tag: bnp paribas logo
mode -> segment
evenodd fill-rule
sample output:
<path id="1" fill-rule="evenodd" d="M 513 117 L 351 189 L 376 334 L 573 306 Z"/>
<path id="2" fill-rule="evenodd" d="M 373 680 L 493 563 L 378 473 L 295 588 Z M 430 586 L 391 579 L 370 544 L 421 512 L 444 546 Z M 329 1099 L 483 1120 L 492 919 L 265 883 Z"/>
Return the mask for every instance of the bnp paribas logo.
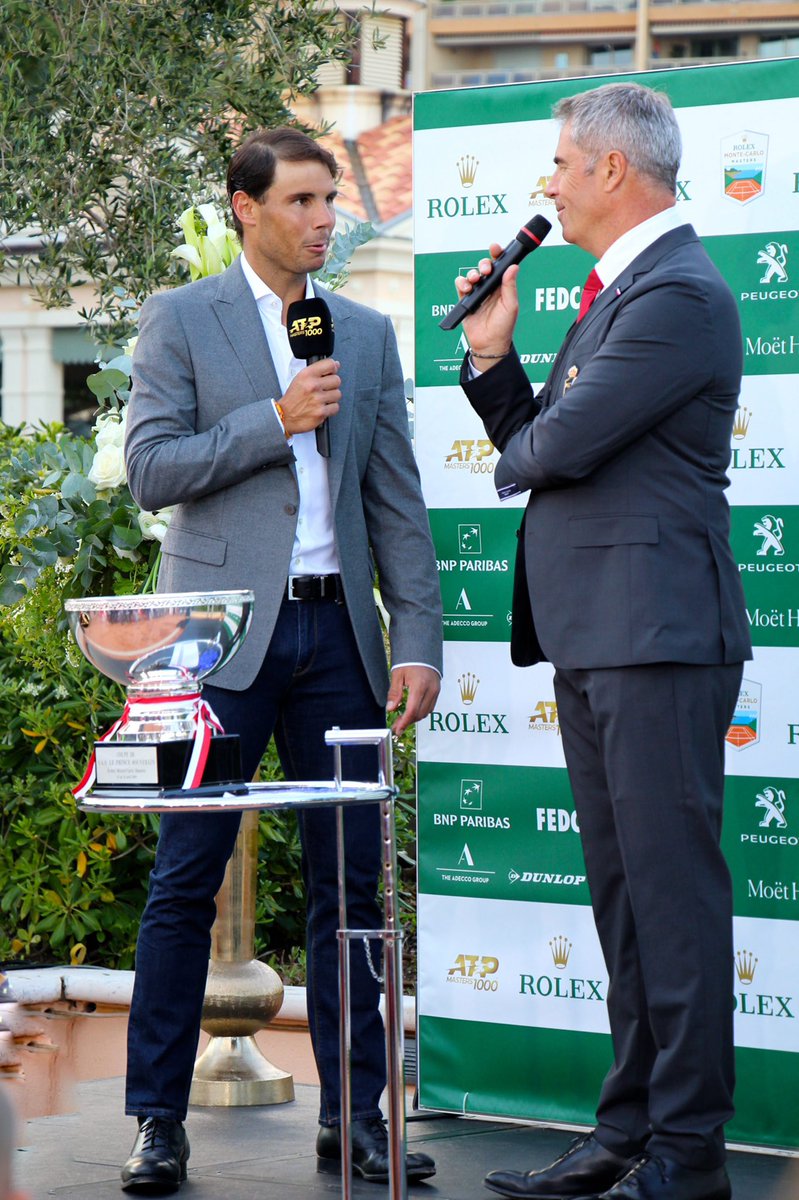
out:
<path id="1" fill-rule="evenodd" d="M 762 685 L 758 682 L 743 678 L 732 720 L 726 735 L 726 742 L 734 749 L 739 751 L 757 744 L 760 739 L 760 722 L 762 699 Z"/>
<path id="2" fill-rule="evenodd" d="M 747 130 L 722 138 L 721 146 L 724 196 L 741 205 L 746 205 L 757 199 L 764 193 L 768 147 L 768 135 Z"/>
<path id="3" fill-rule="evenodd" d="M 483 809 L 483 780 L 479 779 L 462 779 L 460 789 L 460 807 L 462 810 L 479 811 Z"/>
<path id="4" fill-rule="evenodd" d="M 507 214 L 507 193 L 481 192 L 474 190 L 480 161 L 471 153 L 462 153 L 455 162 L 457 184 L 460 194 L 445 196 L 427 197 L 427 219 L 452 219 L 468 217 L 494 216 L 500 214 Z"/>
<path id="5" fill-rule="evenodd" d="M 458 524 L 458 547 L 460 555 L 477 555 L 482 554 L 482 529 L 480 523 L 469 523 L 465 524 Z"/>

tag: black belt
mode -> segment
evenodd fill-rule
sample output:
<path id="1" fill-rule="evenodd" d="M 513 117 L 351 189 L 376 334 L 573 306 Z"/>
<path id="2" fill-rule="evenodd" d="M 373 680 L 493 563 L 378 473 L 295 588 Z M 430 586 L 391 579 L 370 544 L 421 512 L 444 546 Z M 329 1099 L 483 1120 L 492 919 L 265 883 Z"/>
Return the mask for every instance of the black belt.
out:
<path id="1" fill-rule="evenodd" d="M 318 600 L 332 600 L 343 604 L 344 595 L 340 574 L 330 574 L 328 575 L 289 575 L 284 593 L 284 599 L 297 601 Z"/>

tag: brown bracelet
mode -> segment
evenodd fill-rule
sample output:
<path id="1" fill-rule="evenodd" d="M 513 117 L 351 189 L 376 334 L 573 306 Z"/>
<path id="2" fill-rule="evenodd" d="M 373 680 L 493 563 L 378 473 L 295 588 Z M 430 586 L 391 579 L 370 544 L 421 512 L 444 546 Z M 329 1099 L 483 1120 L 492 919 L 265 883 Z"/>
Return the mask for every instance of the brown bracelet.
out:
<path id="1" fill-rule="evenodd" d="M 496 355 L 497 354 L 480 354 L 470 349 L 470 354 L 472 358 L 476 358 L 490 360 L 497 360 L 506 357 L 510 352 L 510 346 L 504 353 Z"/>

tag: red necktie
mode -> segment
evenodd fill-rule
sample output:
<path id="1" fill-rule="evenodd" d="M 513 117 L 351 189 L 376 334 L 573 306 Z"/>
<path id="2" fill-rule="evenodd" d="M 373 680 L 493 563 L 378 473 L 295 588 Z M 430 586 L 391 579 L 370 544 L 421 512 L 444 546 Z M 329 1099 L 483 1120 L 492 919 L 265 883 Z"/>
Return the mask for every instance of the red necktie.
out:
<path id="1" fill-rule="evenodd" d="M 592 269 L 587 279 L 583 288 L 577 321 L 581 321 L 601 290 L 603 285 L 595 269 Z"/>

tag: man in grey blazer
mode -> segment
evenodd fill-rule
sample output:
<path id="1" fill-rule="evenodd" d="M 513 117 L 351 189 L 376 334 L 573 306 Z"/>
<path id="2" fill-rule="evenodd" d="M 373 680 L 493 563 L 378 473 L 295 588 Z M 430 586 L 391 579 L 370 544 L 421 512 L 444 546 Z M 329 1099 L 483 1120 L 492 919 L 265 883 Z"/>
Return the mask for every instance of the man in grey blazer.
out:
<path id="1" fill-rule="evenodd" d="M 228 193 L 244 253 L 224 274 L 151 297 L 142 309 L 127 427 L 126 458 L 131 492 L 145 510 L 176 506 L 164 545 L 159 591 L 251 589 L 255 592 L 254 620 L 240 651 L 204 693 L 227 732 L 240 734 L 245 777 L 252 777 L 273 732 L 287 779 L 331 778 L 334 766 L 322 734 L 329 727 L 372 728 L 385 724 L 385 709 L 398 710 L 397 731 L 430 712 L 438 695 L 442 657 L 440 601 L 434 552 L 408 431 L 401 371 L 390 321 L 372 310 L 325 292 L 335 326 L 335 357 L 304 365 L 291 355 L 285 325 L 287 306 L 319 291 L 308 275 L 323 266 L 334 225 L 337 165 L 330 152 L 297 130 L 285 128 L 254 133 L 235 151 L 228 172 Z M 239 813 L 164 814 L 148 900 L 139 935 L 129 1033 L 126 1111 L 139 1118 L 139 1133 L 121 1178 L 128 1190 L 177 1187 L 185 1178 L 189 1144 L 183 1127 L 197 1044 L 217 892 L 237 834 Z M 333 813 L 304 811 L 299 818 L 308 906 L 307 977 L 309 1021 L 321 1084 L 319 1166 L 338 1169 L 341 1160 L 336 946 L 337 886 Z M 352 955 L 352 1069 L 353 1169 L 366 1179 L 383 1182 L 388 1178 L 387 1138 L 378 1103 L 385 1083 L 385 1050 L 377 984 L 362 953 Z M 374 805 L 346 812 L 347 898 L 350 927 L 380 928 L 383 916 L 376 899 L 380 858 L 379 815 Z M 375 778 L 375 756 L 369 748 L 353 751 L 344 771 L 351 778 Z M 374 596 L 376 576 L 390 620 L 391 679 Z M 427 1178 L 436 1170 L 428 1155 L 411 1154 L 407 1164 L 409 1179 Z M 317 452 L 314 430 L 329 421 L 330 456 Z"/>
<path id="2" fill-rule="evenodd" d="M 465 325 L 471 348 L 461 376 L 464 389 L 502 455 L 494 475 L 500 498 L 530 491 L 521 531 L 513 603 L 512 658 L 519 666 L 551 660 L 564 750 L 581 831 L 594 915 L 609 974 L 608 1009 L 615 1057 L 600 1094 L 595 1129 L 544 1170 L 490 1172 L 486 1186 L 502 1195 L 540 1200 L 581 1197 L 605 1200 L 728 1200 L 723 1128 L 733 1111 L 733 966 L 731 882 L 720 848 L 725 735 L 739 690 L 743 662 L 751 652 L 743 594 L 730 546 L 726 470 L 742 369 L 742 342 L 735 301 L 689 226 L 681 223 L 673 206 L 682 144 L 668 98 L 638 85 L 613 84 L 563 100 L 554 111 L 562 127 L 549 188 L 566 239 L 599 259 L 585 289 L 581 309 L 538 396 L 534 396 L 511 342 L 518 309 L 515 267 Z M 492 265 L 485 260 L 456 284 L 463 296 Z"/>

